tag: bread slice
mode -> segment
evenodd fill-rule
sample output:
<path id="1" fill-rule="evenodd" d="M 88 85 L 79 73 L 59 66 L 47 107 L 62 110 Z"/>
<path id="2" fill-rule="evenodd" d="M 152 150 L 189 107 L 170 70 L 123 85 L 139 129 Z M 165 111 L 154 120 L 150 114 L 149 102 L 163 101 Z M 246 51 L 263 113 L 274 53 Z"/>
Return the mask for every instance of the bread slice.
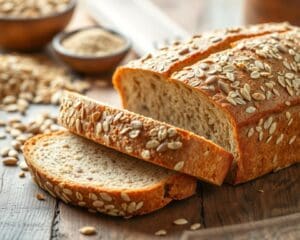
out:
<path id="1" fill-rule="evenodd" d="M 172 66 L 177 66 L 175 71 L 171 71 L 163 72 L 154 67 L 167 64 L 173 52 L 169 50 L 163 50 L 166 58 L 162 59 L 162 51 L 146 60 L 139 60 L 134 63 L 120 68 L 114 75 L 114 83 L 122 98 L 123 106 L 129 110 L 186 129 L 211 140 L 235 155 L 229 180 L 236 184 L 251 180 L 270 172 L 289 166 L 300 161 L 300 113 L 300 28 L 294 27 L 287 27 L 284 33 L 280 33 L 273 25 L 266 24 L 264 29 L 270 29 L 270 34 L 259 34 L 262 36 L 247 38 L 227 45 L 227 49 L 221 51 L 211 43 L 202 46 L 203 54 L 199 54 L 197 60 L 187 54 L 179 57 L 175 54 L 173 59 Z M 227 41 L 229 37 L 224 37 L 219 42 Z M 241 28 L 240 32 L 245 32 L 249 28 Z M 191 45 L 188 45 L 189 51 L 194 51 Z"/>
<path id="2" fill-rule="evenodd" d="M 173 200 L 177 200 L 187 198 L 195 193 L 196 181 L 194 178 L 144 162 L 100 145 L 65 131 L 40 135 L 32 138 L 25 143 L 24 148 L 24 155 L 34 180 L 39 186 L 48 192 L 53 196 L 63 200 L 65 203 L 87 208 L 91 211 L 95 211 L 114 216 L 129 216 L 146 214 L 161 208 Z"/>
<path id="3" fill-rule="evenodd" d="M 59 117 L 59 122 L 70 131 L 74 133 L 85 137 L 94 141 L 132 156 L 164 167 L 194 176 L 204 181 L 218 185 L 221 185 L 227 173 L 230 168 L 233 156 L 223 149 L 212 142 L 194 134 L 161 122 L 128 111 L 115 108 L 108 106 L 78 94 L 69 92 L 65 92 L 62 98 Z"/>

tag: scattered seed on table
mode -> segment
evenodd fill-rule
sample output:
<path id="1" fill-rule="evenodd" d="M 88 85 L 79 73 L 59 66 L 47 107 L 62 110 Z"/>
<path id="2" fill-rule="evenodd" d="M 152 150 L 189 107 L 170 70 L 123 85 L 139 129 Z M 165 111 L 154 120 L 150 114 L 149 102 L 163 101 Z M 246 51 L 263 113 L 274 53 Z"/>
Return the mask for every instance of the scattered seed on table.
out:
<path id="1" fill-rule="evenodd" d="M 3 147 L 2 149 L 1 147 L 0 154 L 2 157 L 7 157 L 8 155 L 9 150 L 10 152 L 10 148 L 8 147 Z"/>
<path id="2" fill-rule="evenodd" d="M 28 171 L 28 169 L 29 171 L 28 166 L 25 161 L 22 161 L 19 165 L 20 168 L 24 171 Z"/>
<path id="3" fill-rule="evenodd" d="M 6 134 L 2 132 L 0 132 L 0 139 L 5 139 L 6 138 Z"/>
<path id="4" fill-rule="evenodd" d="M 188 223 L 188 221 L 184 218 L 178 218 L 180 219 L 176 219 L 173 223 L 176 225 L 184 225 Z"/>
<path id="5" fill-rule="evenodd" d="M 11 157 L 18 158 L 18 152 L 16 150 L 12 149 L 10 151 L 9 149 L 8 156 Z"/>
<path id="6" fill-rule="evenodd" d="M 16 166 L 18 161 L 16 158 L 12 157 L 6 157 L 5 159 L 4 157 L 2 161 L 5 166 Z"/>
<path id="7" fill-rule="evenodd" d="M 44 201 L 46 199 L 44 195 L 40 193 L 37 193 L 36 196 L 37 199 L 41 201 Z"/>
<path id="8" fill-rule="evenodd" d="M 167 231 L 163 229 L 161 229 L 156 232 L 155 233 L 156 236 L 165 236 L 167 233 Z"/>
<path id="9" fill-rule="evenodd" d="M 91 226 L 85 226 L 81 228 L 79 229 L 81 230 L 79 230 L 81 234 L 86 235 L 95 235 L 97 233 L 95 227 Z"/>
<path id="10" fill-rule="evenodd" d="M 197 230 L 201 228 L 201 224 L 199 223 L 195 223 L 190 226 L 190 230 L 194 230 L 193 231 Z"/>

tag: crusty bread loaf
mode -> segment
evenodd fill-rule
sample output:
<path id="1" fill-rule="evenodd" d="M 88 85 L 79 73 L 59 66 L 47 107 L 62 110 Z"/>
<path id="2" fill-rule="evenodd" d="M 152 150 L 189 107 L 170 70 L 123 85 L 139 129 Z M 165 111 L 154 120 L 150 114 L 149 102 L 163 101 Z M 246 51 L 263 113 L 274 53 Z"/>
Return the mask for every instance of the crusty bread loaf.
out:
<path id="1" fill-rule="evenodd" d="M 92 142 L 67 132 L 62 132 L 40 135 L 36 136 L 27 141 L 24 147 L 24 155 L 34 180 L 39 186 L 48 192 L 54 197 L 61 199 L 66 203 L 87 208 L 91 211 L 95 211 L 114 216 L 129 216 L 145 214 L 161 208 L 173 200 L 187 198 L 195 193 L 196 181 L 194 178 L 141 161 Z"/>
<path id="2" fill-rule="evenodd" d="M 288 26 L 272 24 L 273 25 L 263 25 L 263 29 L 269 30 L 260 32 L 257 37 L 247 38 L 251 35 L 244 34 L 241 41 L 231 42 L 225 35 L 219 42 L 227 50 L 221 51 L 212 43 L 205 44 L 198 48 L 205 49 L 195 57 L 188 55 L 182 60 L 175 57 L 171 65 L 166 59 L 167 66 L 165 70 L 158 70 L 159 66 L 166 62 L 161 56 L 163 55 L 170 60 L 170 54 L 168 50 L 163 50 L 147 60 L 140 60 L 118 69 L 114 76 L 114 83 L 122 98 L 124 108 L 174 125 L 194 132 L 211 140 L 233 153 L 235 159 L 228 179 L 235 183 L 245 182 L 270 172 L 283 168 L 300 161 L 300 35 L 299 28 Z M 186 53 L 195 51 L 188 43 Z M 247 28 L 239 32 L 248 32 Z"/>
<path id="3" fill-rule="evenodd" d="M 132 156 L 174 170 L 194 176 L 204 181 L 219 185 L 223 182 L 230 168 L 233 155 L 212 142 L 187 131 L 171 126 L 165 123 L 154 120 L 129 111 L 111 107 L 78 94 L 69 92 L 65 92 L 62 97 L 59 118 L 59 122 L 70 131 L 74 133 L 85 137 L 94 141 Z"/>

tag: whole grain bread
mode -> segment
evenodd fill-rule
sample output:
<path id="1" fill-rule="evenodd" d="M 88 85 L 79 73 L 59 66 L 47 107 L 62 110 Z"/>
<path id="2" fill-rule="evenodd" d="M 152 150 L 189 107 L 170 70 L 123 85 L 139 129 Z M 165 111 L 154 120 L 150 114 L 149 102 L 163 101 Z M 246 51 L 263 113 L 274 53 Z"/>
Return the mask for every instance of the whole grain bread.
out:
<path id="1" fill-rule="evenodd" d="M 187 198 L 195 193 L 196 181 L 194 178 L 144 162 L 100 145 L 65 131 L 52 133 L 35 136 L 26 142 L 24 148 L 24 155 L 30 171 L 36 183 L 43 189 L 53 196 L 62 200 L 66 203 L 86 208 L 92 212 L 98 212 L 114 216 L 122 216 L 126 217 L 130 216 L 146 214 L 161 208 L 173 200 L 177 200 Z"/>
<path id="2" fill-rule="evenodd" d="M 65 127 L 70 131 L 101 144 L 132 156 L 155 164 L 193 176 L 204 181 L 218 185 L 222 184 L 230 168 L 233 156 L 228 152 L 223 149 L 212 142 L 192 133 L 132 112 L 112 107 L 75 93 L 68 92 L 64 92 L 61 101 L 59 119 L 59 123 Z"/>
<path id="3" fill-rule="evenodd" d="M 235 158 L 229 175 L 228 180 L 234 183 L 244 182 L 291 165 L 300 161 L 300 33 L 299 28 L 283 24 L 265 24 L 240 29 L 235 33 L 225 29 L 225 35 L 206 42 L 206 36 L 214 36 L 214 34 L 207 34 L 197 37 L 202 44 L 194 47 L 188 43 L 178 43 L 183 52 L 174 51 L 174 46 L 170 49 L 164 49 L 157 53 L 119 68 L 115 73 L 113 81 L 122 98 L 123 106 L 127 109 L 188 130 L 211 140 L 232 153 Z M 258 29 L 254 33 L 248 34 L 250 29 Z M 188 49 L 183 51 L 183 45 Z"/>

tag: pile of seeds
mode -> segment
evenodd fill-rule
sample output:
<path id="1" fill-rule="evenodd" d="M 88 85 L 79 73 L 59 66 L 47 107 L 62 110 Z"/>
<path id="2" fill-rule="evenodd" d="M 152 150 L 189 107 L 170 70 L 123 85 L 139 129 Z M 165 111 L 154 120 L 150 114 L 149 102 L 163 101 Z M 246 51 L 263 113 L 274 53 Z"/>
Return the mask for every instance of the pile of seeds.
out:
<path id="1" fill-rule="evenodd" d="M 5 146 L 0 148 L 0 156 L 1 154 L 3 164 L 7 166 L 14 166 L 18 165 L 23 171 L 27 171 L 28 169 L 24 161 L 18 164 L 19 160 L 19 154 L 22 150 L 22 147 L 26 140 L 33 136 L 37 134 L 44 133 L 48 133 L 56 131 L 61 129 L 57 124 L 56 118 L 52 116 L 48 113 L 44 113 L 36 117 L 35 120 L 28 123 L 22 122 L 20 118 L 17 117 L 9 119 L 8 121 L 0 121 L 0 131 L 1 139 L 11 138 L 12 139 L 10 143 L 11 147 Z M 24 177 L 24 174 L 20 174 L 20 177 Z"/>
<path id="2" fill-rule="evenodd" d="M 57 12 L 61 12 L 67 9 L 68 5 L 70 4 L 71 0 L 37 0 L 39 1 L 33 0 L 0 0 L 0 16 L 16 17 L 20 17 L 31 18 L 43 16 L 50 15 Z"/>
<path id="3" fill-rule="evenodd" d="M 52 104 L 58 104 L 61 94 L 63 90 L 69 90 L 77 92 L 82 92 L 88 89 L 89 85 L 87 82 L 75 81 L 70 76 L 66 70 L 58 66 L 46 59 L 41 57 L 34 57 L 19 55 L 7 55 L 0 55 L 0 111 L 2 110 L 8 112 L 19 112 L 24 114 L 31 103 Z"/>
<path id="4" fill-rule="evenodd" d="M 91 28 L 89 29 L 83 30 L 75 33 L 71 35 L 64 40 L 63 40 L 62 44 L 66 49 L 75 54 L 85 56 L 101 56 L 109 54 L 118 51 L 124 47 L 125 43 L 124 39 L 114 34 L 102 29 L 96 28 Z"/>

